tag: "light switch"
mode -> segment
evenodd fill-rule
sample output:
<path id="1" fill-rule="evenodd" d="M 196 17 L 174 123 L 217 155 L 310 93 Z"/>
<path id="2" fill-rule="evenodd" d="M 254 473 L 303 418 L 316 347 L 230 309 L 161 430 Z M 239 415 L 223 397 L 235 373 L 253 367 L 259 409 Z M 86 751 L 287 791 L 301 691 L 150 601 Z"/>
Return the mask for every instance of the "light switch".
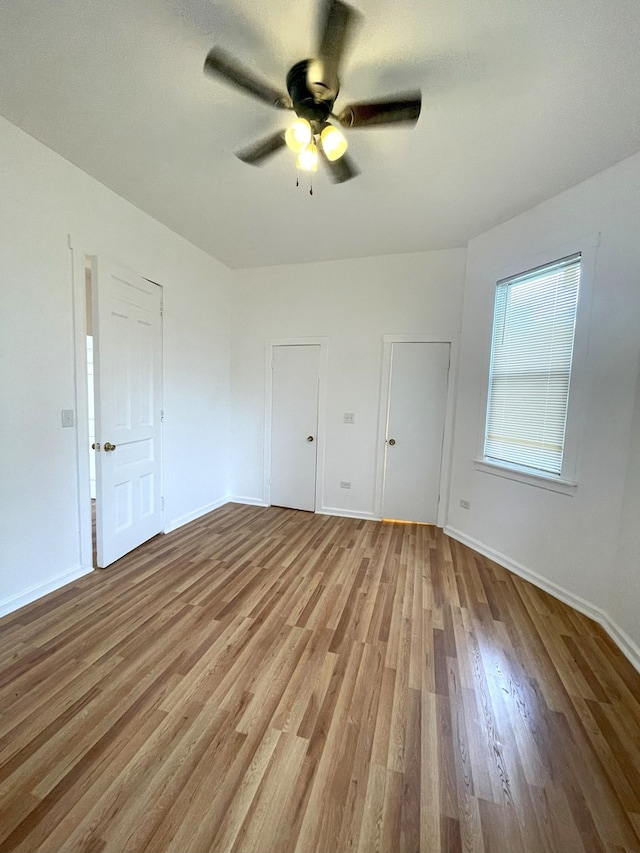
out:
<path id="1" fill-rule="evenodd" d="M 344 423 L 347 424 L 354 424 L 354 413 L 350 412 L 345 412 L 343 418 Z"/>
<path id="2" fill-rule="evenodd" d="M 61 411 L 61 422 L 63 428 L 69 428 L 74 426 L 74 409 L 66 409 Z"/>

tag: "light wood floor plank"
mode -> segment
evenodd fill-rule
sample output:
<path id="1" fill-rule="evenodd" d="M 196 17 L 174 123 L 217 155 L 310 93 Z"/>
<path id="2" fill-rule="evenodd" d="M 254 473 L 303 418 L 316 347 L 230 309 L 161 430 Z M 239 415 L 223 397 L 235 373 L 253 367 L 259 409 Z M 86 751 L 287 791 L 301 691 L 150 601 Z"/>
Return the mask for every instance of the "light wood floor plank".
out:
<path id="1" fill-rule="evenodd" d="M 63 853 L 574 853 L 640 853 L 640 677 L 595 623 L 430 526 L 383 523 L 229 504 L 169 535 L 155 538 L 105 571 L 97 571 L 0 620 L 0 851 Z"/>

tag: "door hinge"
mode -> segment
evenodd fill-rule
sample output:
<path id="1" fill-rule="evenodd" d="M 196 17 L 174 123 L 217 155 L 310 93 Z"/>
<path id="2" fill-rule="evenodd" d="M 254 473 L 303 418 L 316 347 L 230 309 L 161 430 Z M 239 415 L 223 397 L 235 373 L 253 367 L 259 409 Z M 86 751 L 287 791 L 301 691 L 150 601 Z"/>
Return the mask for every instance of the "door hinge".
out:
<path id="1" fill-rule="evenodd" d="M 161 497 L 160 501 L 161 505 L 161 510 L 164 511 L 164 497 Z"/>
<path id="2" fill-rule="evenodd" d="M 160 412 L 160 422 L 163 423 L 164 421 L 164 412 L 162 409 Z"/>

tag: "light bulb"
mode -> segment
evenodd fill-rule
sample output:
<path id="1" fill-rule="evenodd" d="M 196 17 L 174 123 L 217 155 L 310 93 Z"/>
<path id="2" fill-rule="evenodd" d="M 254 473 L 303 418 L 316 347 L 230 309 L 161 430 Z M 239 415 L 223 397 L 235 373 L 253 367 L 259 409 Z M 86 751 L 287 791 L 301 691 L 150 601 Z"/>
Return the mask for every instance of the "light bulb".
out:
<path id="1" fill-rule="evenodd" d="M 285 141 L 288 147 L 295 153 L 299 153 L 307 147 L 312 137 L 312 133 L 310 123 L 306 120 L 302 118 L 298 118 L 285 132 Z"/>
<path id="2" fill-rule="evenodd" d="M 298 153 L 297 162 L 298 168 L 308 171 L 313 172 L 317 171 L 318 163 L 318 154 L 316 146 L 312 141 L 308 146 Z"/>
<path id="3" fill-rule="evenodd" d="M 324 153 L 329 161 L 334 161 L 343 156 L 347 148 L 347 141 L 343 134 L 338 129 L 328 123 L 321 131 L 321 142 Z"/>

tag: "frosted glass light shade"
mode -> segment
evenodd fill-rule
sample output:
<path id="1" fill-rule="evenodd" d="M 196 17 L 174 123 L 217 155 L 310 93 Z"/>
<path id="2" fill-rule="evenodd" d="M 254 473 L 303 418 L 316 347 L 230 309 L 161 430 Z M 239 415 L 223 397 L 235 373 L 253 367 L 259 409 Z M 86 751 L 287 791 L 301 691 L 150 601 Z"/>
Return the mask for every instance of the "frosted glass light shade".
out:
<path id="1" fill-rule="evenodd" d="M 347 141 L 343 134 L 336 128 L 331 125 L 326 125 L 321 132 L 321 142 L 324 153 L 329 161 L 334 161 L 343 156 L 347 148 Z"/>
<path id="2" fill-rule="evenodd" d="M 318 165 L 318 154 L 316 145 L 312 142 L 298 154 L 297 163 L 298 168 L 307 171 L 313 172 L 317 171 Z"/>
<path id="3" fill-rule="evenodd" d="M 297 118 L 285 132 L 285 140 L 286 144 L 294 153 L 298 154 L 308 146 L 312 138 L 312 132 L 310 123 L 306 120 L 302 118 Z"/>

